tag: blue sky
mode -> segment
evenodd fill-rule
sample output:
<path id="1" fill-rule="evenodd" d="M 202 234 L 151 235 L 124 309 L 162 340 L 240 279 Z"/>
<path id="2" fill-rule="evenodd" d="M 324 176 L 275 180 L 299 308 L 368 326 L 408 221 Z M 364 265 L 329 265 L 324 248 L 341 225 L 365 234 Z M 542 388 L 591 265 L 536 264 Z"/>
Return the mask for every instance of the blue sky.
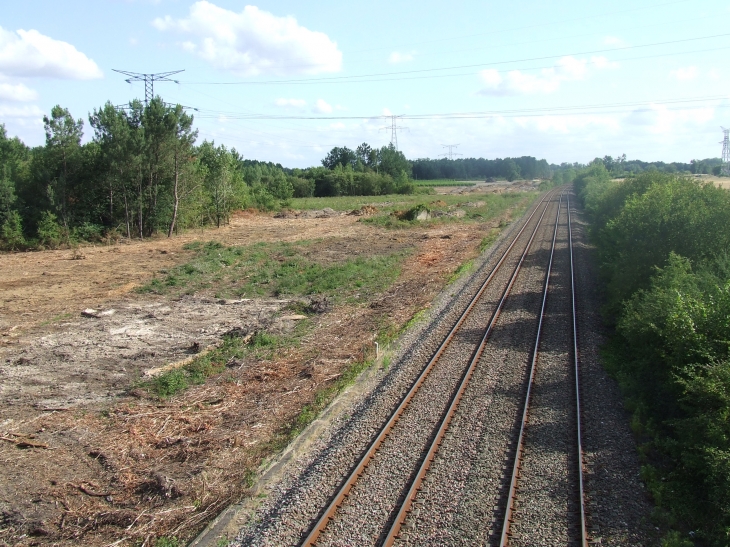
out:
<path id="1" fill-rule="evenodd" d="M 32 0 L 5 3 L 0 14 L 0 123 L 31 146 L 44 143 L 42 116 L 58 103 L 82 119 L 108 100 L 117 105 L 144 95 L 143 83 L 129 84 L 111 69 L 153 73 L 183 69 L 178 83 L 158 83 L 154 89 L 167 101 L 193 107 L 200 137 L 238 149 L 244 157 L 277 162 L 290 167 L 315 166 L 332 146 L 385 145 L 391 140 L 388 115 L 399 115 L 398 147 L 410 158 L 435 157 L 445 152 L 443 144 L 460 144 L 455 151 L 467 157 L 535 156 L 555 163 L 592 160 L 595 156 L 627 154 L 630 159 L 681 161 L 720 155 L 721 124 L 730 127 L 730 68 L 723 62 L 730 51 L 729 3 L 709 0 L 580 2 L 390 1 L 350 2 L 323 0 L 316 2 L 264 1 L 253 4 L 231 0 L 67 0 L 63 2 Z M 86 138 L 92 137 L 87 121 Z"/>

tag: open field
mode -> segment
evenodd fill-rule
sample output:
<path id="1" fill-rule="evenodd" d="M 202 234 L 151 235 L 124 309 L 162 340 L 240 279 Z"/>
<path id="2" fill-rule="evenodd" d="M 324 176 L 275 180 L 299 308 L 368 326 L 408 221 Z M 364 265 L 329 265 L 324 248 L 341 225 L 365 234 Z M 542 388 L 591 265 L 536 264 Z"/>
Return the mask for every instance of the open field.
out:
<path id="1" fill-rule="evenodd" d="M 374 339 L 385 345 L 430 301 L 529 204 L 536 194 L 514 192 L 516 185 L 497 194 L 490 189 L 469 195 L 344 198 L 293 201 L 293 211 L 283 214 L 238 213 L 225 228 L 111 246 L 0 255 L 2 300 L 0 310 L 0 460 L 0 544 L 133 545 L 163 537 L 188 539 L 228 504 L 245 496 L 262 461 L 286 445 L 362 369 L 372 363 Z M 378 221 L 420 203 L 444 214 L 423 222 Z M 337 214 L 373 204 L 366 215 Z"/>
<path id="2" fill-rule="evenodd" d="M 719 177 L 712 175 L 695 175 L 695 178 L 704 182 L 711 182 L 717 186 L 721 188 L 730 189 L 730 180 L 726 177 Z"/>

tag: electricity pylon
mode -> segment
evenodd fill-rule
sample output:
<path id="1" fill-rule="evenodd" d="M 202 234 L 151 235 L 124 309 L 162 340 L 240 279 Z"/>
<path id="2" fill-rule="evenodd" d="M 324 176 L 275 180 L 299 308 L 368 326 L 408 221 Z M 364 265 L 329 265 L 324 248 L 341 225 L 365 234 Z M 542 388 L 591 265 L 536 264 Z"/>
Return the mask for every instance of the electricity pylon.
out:
<path id="1" fill-rule="evenodd" d="M 723 175 L 730 176 L 730 129 L 726 129 L 722 126 L 721 128 L 724 134 L 724 138 L 722 142 L 723 146 L 722 155 L 722 165 L 721 172 Z"/>
<path id="2" fill-rule="evenodd" d="M 156 81 L 160 82 L 164 81 L 178 83 L 180 82 L 169 77 L 182 72 L 185 70 L 180 70 L 161 73 L 155 73 L 149 74 L 129 72 L 115 69 L 111 69 L 114 71 L 129 77 L 125 82 L 130 83 L 137 81 L 143 81 L 145 85 L 145 105 L 148 105 L 150 101 L 154 98 L 154 82 Z"/>
<path id="3" fill-rule="evenodd" d="M 442 145 L 443 148 L 448 148 L 448 153 L 442 154 L 440 156 L 448 157 L 449 160 L 453 160 L 453 156 L 458 156 L 463 154 L 453 152 L 453 149 L 459 146 L 459 144 L 450 144 L 448 145 Z"/>
<path id="4" fill-rule="evenodd" d="M 397 119 L 404 115 L 395 116 L 397 115 L 391 115 L 391 125 L 380 129 L 383 130 L 391 130 L 391 142 L 397 151 L 398 149 L 397 130 L 409 129 L 403 126 L 399 127 L 397 125 Z"/>

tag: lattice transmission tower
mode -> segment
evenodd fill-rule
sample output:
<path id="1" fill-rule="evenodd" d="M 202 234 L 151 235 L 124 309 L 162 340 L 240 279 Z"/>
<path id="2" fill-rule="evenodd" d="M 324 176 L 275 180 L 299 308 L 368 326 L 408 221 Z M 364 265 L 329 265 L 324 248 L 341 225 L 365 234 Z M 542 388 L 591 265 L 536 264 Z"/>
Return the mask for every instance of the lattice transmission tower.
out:
<path id="1" fill-rule="evenodd" d="M 721 128 L 724 134 L 724 138 L 722 142 L 723 146 L 722 155 L 722 167 L 721 172 L 723 175 L 730 176 L 730 129 L 726 129 L 722 126 Z"/>
<path id="2" fill-rule="evenodd" d="M 447 148 L 448 152 L 439 156 L 447 157 L 449 160 L 453 160 L 453 156 L 458 156 L 463 155 L 452 151 L 460 145 L 458 144 L 448 144 L 446 145 L 442 145 L 443 148 Z"/>
<path id="3" fill-rule="evenodd" d="M 397 151 L 398 147 L 397 130 L 407 130 L 408 128 L 404 126 L 398 127 L 397 123 L 397 119 L 404 115 L 391 115 L 391 125 L 380 129 L 383 130 L 391 130 L 391 142 Z"/>
<path id="4" fill-rule="evenodd" d="M 144 82 L 145 86 L 145 105 L 149 105 L 149 103 L 154 97 L 154 82 L 170 82 L 179 83 L 179 81 L 169 78 L 172 76 L 185 71 L 181 70 L 159 73 L 154 73 L 148 74 L 131 72 L 114 69 L 111 70 L 129 77 L 125 81 L 128 83 L 139 81 Z"/>

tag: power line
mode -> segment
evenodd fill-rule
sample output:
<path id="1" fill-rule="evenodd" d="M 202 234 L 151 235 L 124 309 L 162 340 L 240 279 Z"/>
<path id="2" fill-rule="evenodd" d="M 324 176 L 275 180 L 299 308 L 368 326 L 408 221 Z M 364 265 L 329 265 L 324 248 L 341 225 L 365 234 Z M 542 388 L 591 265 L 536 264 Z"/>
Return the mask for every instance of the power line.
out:
<path id="1" fill-rule="evenodd" d="M 184 70 L 180 70 L 161 73 L 149 73 L 151 74 L 129 72 L 116 69 L 111 70 L 129 77 L 125 82 L 130 83 L 137 81 L 142 81 L 145 85 L 145 105 L 148 105 L 150 101 L 154 98 L 154 81 L 162 82 L 164 81 L 168 82 L 181 83 L 177 80 L 170 79 L 170 76 L 184 72 Z"/>
<path id="2" fill-rule="evenodd" d="M 462 154 L 453 152 L 453 149 L 457 148 L 460 144 L 449 144 L 445 145 L 442 145 L 443 148 L 448 148 L 448 152 L 439 156 L 448 157 L 449 160 L 453 160 L 453 156 L 455 155 L 459 156 L 464 154 Z"/>
<path id="3" fill-rule="evenodd" d="M 550 21 L 545 21 L 535 24 L 525 26 L 505 28 L 493 30 L 492 29 L 487 33 L 479 33 L 467 35 L 454 36 L 446 38 L 435 39 L 421 42 L 411 42 L 407 44 L 398 44 L 380 48 L 372 48 L 365 50 L 356 50 L 351 53 L 360 53 L 373 51 L 392 50 L 393 48 L 410 47 L 427 44 L 429 45 L 435 43 L 485 36 L 492 36 L 503 33 L 511 33 L 536 27 L 543 28 L 554 25 L 564 23 L 571 23 L 583 20 L 591 19 L 626 13 L 648 9 L 653 9 L 678 4 L 685 3 L 691 0 L 676 0 L 674 1 L 648 5 L 625 10 L 604 12 L 597 14 L 568 19 L 561 19 Z"/>
<path id="4" fill-rule="evenodd" d="M 526 109 L 514 109 L 483 111 L 436 113 L 400 115 L 395 118 L 416 120 L 435 119 L 471 119 L 480 118 L 545 115 L 556 114 L 569 114 L 572 110 L 577 114 L 583 114 L 590 110 L 621 109 L 658 105 L 668 105 L 698 103 L 707 103 L 711 101 L 728 100 L 728 95 L 713 96 L 619 103 L 610 103 Z M 201 109 L 201 118 L 210 118 L 222 116 L 232 119 L 259 120 L 379 120 L 391 118 L 391 125 L 381 129 L 393 129 L 392 115 L 356 116 L 306 116 L 254 114 Z M 405 127 L 398 127 L 398 129 L 405 129 Z"/>
<path id="5" fill-rule="evenodd" d="M 273 80 L 254 82 L 182 82 L 188 85 L 261 85 L 307 83 L 323 83 L 384 76 L 392 76 L 427 73 L 450 70 L 487 67 L 515 63 L 553 59 L 569 56 L 586 55 L 628 50 L 690 42 L 730 36 L 730 32 L 714 35 L 676 40 L 636 45 L 568 53 L 553 55 L 492 62 L 425 69 L 386 72 L 357 75 L 303 79 Z"/>

